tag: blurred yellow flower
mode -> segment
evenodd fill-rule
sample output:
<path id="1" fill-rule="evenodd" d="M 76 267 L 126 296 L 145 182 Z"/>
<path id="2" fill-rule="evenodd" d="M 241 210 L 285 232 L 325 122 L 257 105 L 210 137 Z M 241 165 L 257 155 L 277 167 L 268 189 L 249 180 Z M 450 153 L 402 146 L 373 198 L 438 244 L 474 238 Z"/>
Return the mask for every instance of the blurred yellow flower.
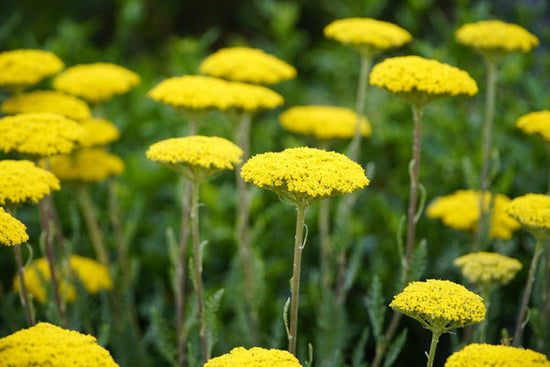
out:
<path id="1" fill-rule="evenodd" d="M 120 175 L 124 170 L 124 164 L 121 158 L 113 154 L 107 152 L 101 148 L 89 148 L 85 149 L 79 149 L 71 154 L 65 155 L 54 156 L 50 158 L 50 171 L 63 182 L 92 183 L 100 182 L 112 176 Z"/>
<path id="2" fill-rule="evenodd" d="M 238 110 L 249 111 L 253 111 L 265 109 L 271 109 L 282 105 L 284 101 L 283 97 L 279 94 L 265 87 L 237 82 L 227 82 L 226 85 L 225 92 L 231 100 L 230 106 Z"/>
<path id="3" fill-rule="evenodd" d="M 86 147 L 90 147 L 108 144 L 115 141 L 119 139 L 120 135 L 120 132 L 116 126 L 111 122 L 105 119 L 101 118 L 90 118 L 80 122 L 80 124 L 87 132 L 85 139 L 81 142 L 81 146 Z"/>
<path id="4" fill-rule="evenodd" d="M 4 208 L 0 207 L 0 245 L 13 246 L 21 244 L 27 242 L 29 238 L 26 232 L 26 226 L 18 220 L 4 210 Z"/>
<path id="5" fill-rule="evenodd" d="M 517 260 L 497 253 L 483 252 L 476 252 L 467 254 L 457 258 L 453 262 L 454 265 L 460 268 L 462 274 L 470 283 L 482 286 L 498 286 L 506 284 L 513 279 L 522 267 L 522 264 Z"/>
<path id="6" fill-rule="evenodd" d="M 489 367 L 493 366 L 506 367 L 539 367 L 550 367 L 550 363 L 544 354 L 539 353 L 529 349 L 517 348 L 504 345 L 476 344 L 470 344 L 448 357 L 444 367 Z"/>
<path id="7" fill-rule="evenodd" d="M 212 358 L 202 366 L 205 367 L 302 367 L 294 355 L 286 351 L 275 349 L 266 349 L 258 347 L 247 349 L 243 347 L 238 347 L 231 350 L 230 352 L 218 357 Z"/>
<path id="8" fill-rule="evenodd" d="M 533 233 L 537 238 L 550 236 L 550 196 L 542 194 L 536 194 L 530 193 L 514 199 L 506 206 L 506 212 L 512 217 L 519 221 L 525 228 Z"/>
<path id="9" fill-rule="evenodd" d="M 64 68 L 64 63 L 52 52 L 35 49 L 20 49 L 16 50 L 5 51 L 0 53 L 0 87 L 16 92 L 21 91 L 27 87 L 36 84 L 45 78 L 58 72 Z"/>
<path id="10" fill-rule="evenodd" d="M 531 112 L 519 117 L 515 125 L 524 132 L 528 134 L 537 134 L 541 136 L 545 141 L 550 141 L 550 110 L 543 110 L 541 111 Z"/>

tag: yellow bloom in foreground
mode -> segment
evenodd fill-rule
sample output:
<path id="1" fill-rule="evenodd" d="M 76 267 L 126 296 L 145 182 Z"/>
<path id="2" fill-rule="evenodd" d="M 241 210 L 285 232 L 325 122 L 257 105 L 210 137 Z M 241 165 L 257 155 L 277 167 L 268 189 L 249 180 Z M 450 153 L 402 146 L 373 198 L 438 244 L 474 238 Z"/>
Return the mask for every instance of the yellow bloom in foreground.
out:
<path id="1" fill-rule="evenodd" d="M 16 50 L 6 51 L 0 53 L 0 86 L 15 91 L 19 91 L 31 85 L 37 84 L 41 80 L 58 72 L 63 69 L 64 63 L 52 52 L 34 49 L 20 49 Z"/>
<path id="2" fill-rule="evenodd" d="M 264 109 L 271 109 L 282 105 L 284 101 L 283 97 L 277 93 L 265 87 L 237 82 L 227 82 L 225 92 L 231 99 L 230 107 L 246 111 L 252 111 Z"/>
<path id="3" fill-rule="evenodd" d="M 0 245 L 13 246 L 18 245 L 27 242 L 29 238 L 26 232 L 26 226 L 18 220 L 4 210 L 4 208 L 0 207 Z"/>
<path id="4" fill-rule="evenodd" d="M 13 151 L 36 157 L 46 157 L 59 154 L 65 154 L 70 152 L 77 147 L 85 137 L 86 131 L 75 121 L 58 114 L 42 113 L 29 113 L 5 117 L 0 119 L 0 135 L 2 138 L 0 141 L 0 150 L 6 153 Z"/>
<path id="5" fill-rule="evenodd" d="M 27 93 L 17 95 L 4 101 L 1 107 L 2 111 L 6 114 L 33 113 L 57 113 L 76 120 L 81 120 L 91 117 L 91 112 L 87 103 L 73 96 L 57 91 L 34 91 Z"/>
<path id="6" fill-rule="evenodd" d="M 302 367 L 294 355 L 286 351 L 274 349 L 266 349 L 258 347 L 254 347 L 247 350 L 243 347 L 239 347 L 232 349 L 229 353 L 211 359 L 202 366 L 205 367 Z"/>
<path id="7" fill-rule="evenodd" d="M 60 189 L 60 184 L 58 179 L 51 173 L 43 169 L 36 166 L 33 162 L 25 160 L 2 160 L 0 163 L 0 205 L 14 208 L 24 203 L 31 202 L 36 203 L 41 199 L 52 191 Z"/>
<path id="8" fill-rule="evenodd" d="M 283 128 L 296 133 L 307 135 L 312 135 L 320 139 L 351 138 L 354 134 L 356 125 L 358 118 L 356 113 L 352 110 L 347 108 L 315 105 L 309 106 L 298 106 L 292 107 L 280 114 L 279 119 Z M 371 136 L 371 126 L 365 117 L 361 116 L 360 119 L 362 136 Z"/>
<path id="9" fill-rule="evenodd" d="M 87 132 L 85 139 L 81 142 L 81 146 L 86 147 L 90 147 L 108 144 L 117 140 L 120 136 L 120 132 L 116 126 L 111 122 L 105 119 L 99 118 L 92 118 L 82 121 L 80 124 Z"/>
<path id="10" fill-rule="evenodd" d="M 100 148 L 90 148 L 86 149 L 81 149 L 68 155 L 54 156 L 50 158 L 50 171 L 63 182 L 93 183 L 102 181 L 113 176 L 120 175 L 124 170 L 124 163 L 119 157 Z"/>
<path id="11" fill-rule="evenodd" d="M 516 126 L 523 131 L 528 134 L 537 134 L 543 137 L 543 140 L 550 141 L 550 110 L 543 110 L 529 113 L 522 116 L 516 121 Z"/>
<path id="12" fill-rule="evenodd" d="M 140 78 L 138 74 L 124 67 L 110 63 L 94 63 L 90 64 L 83 64 L 74 66 L 67 69 L 56 77 L 53 82 L 53 88 L 79 97 L 91 102 L 101 102 L 111 99 L 113 96 L 125 93 L 140 83 Z"/>
<path id="13" fill-rule="evenodd" d="M 457 328 L 481 322 L 485 319 L 486 308 L 482 297 L 468 290 L 463 286 L 447 280 L 441 280 L 429 279 L 423 282 L 419 281 L 412 282 L 407 285 L 402 292 L 395 296 L 389 306 L 394 309 L 420 322 L 424 327 L 433 331 L 436 330 Z"/>
<path id="14" fill-rule="evenodd" d="M 361 166 L 342 154 L 308 147 L 301 147 L 287 149 L 281 152 L 270 152 L 256 155 L 248 160 L 241 169 L 241 175 L 244 180 L 265 189 L 271 190 L 287 198 L 295 203 L 305 203 L 335 195 L 350 193 L 369 184 L 368 180 Z"/>
<path id="15" fill-rule="evenodd" d="M 496 253 L 484 252 L 468 253 L 452 261 L 454 265 L 460 268 L 462 275 L 471 283 L 483 286 L 500 285 L 506 284 L 515 277 L 518 271 L 522 269 L 522 264 L 518 260 Z"/>
<path id="16" fill-rule="evenodd" d="M 469 344 L 461 350 L 452 354 L 447 360 L 444 367 L 491 367 L 495 366 L 504 367 L 539 367 L 550 366 L 550 362 L 547 360 L 546 356 L 542 354 L 529 349 L 518 348 L 502 345 L 476 344 Z"/>
<path id="17" fill-rule="evenodd" d="M 479 218 L 480 192 L 472 190 L 458 190 L 452 194 L 438 198 L 428 206 L 426 214 L 431 218 L 439 218 L 446 226 L 460 230 L 471 232 L 476 232 Z M 490 238 L 509 239 L 514 231 L 520 228 L 520 224 L 514 219 L 507 214 L 505 209 L 510 200 L 509 198 L 501 194 L 497 194 L 494 198 L 491 217 L 491 225 L 489 235 Z M 485 197 L 485 210 L 488 210 L 491 199 L 491 194 L 487 193 Z"/>
<path id="18" fill-rule="evenodd" d="M 539 41 L 537 37 L 519 25 L 506 23 L 498 20 L 486 20 L 462 25 L 455 33 L 456 40 L 460 43 L 477 49 L 481 51 L 518 52 L 528 52 L 534 47 L 538 45 Z"/>
<path id="19" fill-rule="evenodd" d="M 99 345 L 95 337 L 66 329 L 47 323 L 41 322 L 27 329 L 21 330 L 0 339 L 0 358 L 3 366 L 24 367 L 44 366 L 67 367 L 88 367 L 92 366 L 113 367 L 118 366 L 110 355 L 109 351 Z"/>
<path id="20" fill-rule="evenodd" d="M 530 193 L 514 199 L 506 206 L 506 212 L 511 216 L 517 220 L 537 237 L 546 237 L 550 235 L 550 196 L 542 194 L 536 194 Z"/>
<path id="21" fill-rule="evenodd" d="M 477 84 L 466 72 L 455 67 L 437 61 L 416 56 L 404 56 L 388 58 L 374 66 L 370 74 L 370 84 L 386 89 L 401 96 L 411 103 L 422 105 L 436 98 L 464 94 L 471 96 L 478 92 Z"/>
<path id="22" fill-rule="evenodd" d="M 258 84 L 275 84 L 281 81 L 291 79 L 296 76 L 296 69 L 292 66 L 272 55 L 267 53 L 260 49 L 245 47 L 233 47 L 221 49 L 204 59 L 199 68 L 200 72 L 205 74 L 236 81 L 253 83 Z"/>
<path id="23" fill-rule="evenodd" d="M 195 181 L 201 181 L 218 172 L 227 169 L 231 170 L 240 162 L 243 151 L 233 143 L 226 139 L 219 137 L 215 137 L 201 136 L 197 135 L 178 138 L 172 138 L 158 142 L 150 146 L 146 153 L 147 158 L 153 161 L 157 161 L 170 168 L 185 175 L 189 179 Z"/>

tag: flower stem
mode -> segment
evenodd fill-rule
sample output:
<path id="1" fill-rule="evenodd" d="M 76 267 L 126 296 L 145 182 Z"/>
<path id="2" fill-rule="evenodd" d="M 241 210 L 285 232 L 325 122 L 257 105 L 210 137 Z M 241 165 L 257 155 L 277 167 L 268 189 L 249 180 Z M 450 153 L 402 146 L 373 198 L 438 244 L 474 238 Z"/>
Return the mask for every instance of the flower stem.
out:
<path id="1" fill-rule="evenodd" d="M 367 79 L 372 63 L 372 57 L 363 55 L 360 55 L 360 68 L 356 99 L 356 109 L 357 119 L 355 127 L 354 135 L 351 142 L 349 152 L 349 157 L 354 161 L 358 161 L 360 151 L 362 135 L 361 117 L 363 117 L 367 87 Z"/>
<path id="2" fill-rule="evenodd" d="M 88 187 L 84 185 L 79 185 L 76 189 L 78 202 L 83 213 L 91 238 L 92 243 L 98 260 L 102 265 L 109 266 L 109 262 L 108 253 L 103 239 L 103 235 L 98 225 L 96 212 L 89 194 Z"/>
<path id="3" fill-rule="evenodd" d="M 545 286 L 544 303 L 543 307 L 541 320 L 542 326 L 542 330 L 546 331 L 540 339 L 539 337 L 538 350 L 543 350 L 548 338 L 548 332 L 549 328 L 547 325 L 549 320 L 550 312 L 550 247 L 547 241 L 546 248 L 545 275 Z"/>
<path id="4" fill-rule="evenodd" d="M 519 311 L 514 334 L 513 345 L 514 347 L 518 347 L 520 344 L 522 333 L 524 326 L 524 321 L 533 285 L 536 273 L 536 269 L 541 255 L 543 251 L 543 241 L 537 237 L 537 241 L 533 256 L 531 262 L 529 271 L 522 299 L 521 306 Z"/>
<path id="5" fill-rule="evenodd" d="M 24 269 L 20 245 L 15 245 L 14 250 L 16 261 L 19 280 L 21 299 L 24 308 L 27 321 L 29 327 L 33 326 L 35 323 L 29 299 L 24 277 Z"/>
<path id="6" fill-rule="evenodd" d="M 441 334 L 440 332 L 432 331 L 432 336 L 429 354 L 428 353 L 427 367 L 432 367 L 435 358 L 435 354 L 440 336 Z"/>
<path id="7" fill-rule="evenodd" d="M 492 290 L 490 287 L 484 286 L 480 290 L 480 294 L 485 302 L 486 314 L 486 319 L 480 322 L 475 336 L 475 341 L 478 343 L 486 343 L 487 335 L 487 327 L 489 322 L 488 317 L 489 317 L 490 303 L 491 292 Z"/>
<path id="8" fill-rule="evenodd" d="M 297 203 L 296 231 L 294 249 L 293 272 L 291 283 L 291 297 L 290 320 L 290 326 L 288 338 L 289 344 L 289 352 L 296 356 L 296 345 L 298 321 L 299 292 L 300 284 L 301 258 L 304 246 L 303 239 L 305 219 L 305 215 L 307 208 L 307 203 Z"/>
<path id="9" fill-rule="evenodd" d="M 329 266 L 329 262 L 331 250 L 330 229 L 330 209 L 329 205 L 330 201 L 328 199 L 320 201 L 319 205 L 319 213 L 318 224 L 320 236 L 320 244 L 319 248 L 320 252 L 320 263 L 321 283 L 324 289 L 328 290 L 330 286 L 330 282 L 331 276 Z"/>

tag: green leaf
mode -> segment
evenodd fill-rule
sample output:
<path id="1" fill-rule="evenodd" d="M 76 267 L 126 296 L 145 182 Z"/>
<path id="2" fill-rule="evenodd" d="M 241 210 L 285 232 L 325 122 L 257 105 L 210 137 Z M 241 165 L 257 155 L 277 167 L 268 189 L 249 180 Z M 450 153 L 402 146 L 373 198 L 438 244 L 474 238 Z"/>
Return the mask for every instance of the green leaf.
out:
<path id="1" fill-rule="evenodd" d="M 365 348 L 369 338 L 370 329 L 366 326 L 363 330 L 359 339 L 355 345 L 352 355 L 352 367 L 361 367 L 365 365 L 362 361 L 364 360 L 365 354 Z"/>
<path id="2" fill-rule="evenodd" d="M 390 367 L 395 361 L 399 355 L 401 351 L 407 336 L 408 329 L 404 329 L 399 335 L 391 344 L 387 352 L 383 367 Z"/>
<path id="3" fill-rule="evenodd" d="M 426 240 L 422 239 L 416 248 L 413 252 L 411 259 L 409 274 L 409 279 L 407 279 L 407 282 L 417 280 L 421 277 L 425 270 L 427 263 L 427 249 Z"/>
<path id="4" fill-rule="evenodd" d="M 173 334 L 172 330 L 167 324 L 158 311 L 152 306 L 150 310 L 151 320 L 151 324 L 149 332 L 152 340 L 159 353 L 173 366 L 177 366 L 177 360 L 176 356 L 177 354 L 175 342 L 175 337 Z"/>
<path id="5" fill-rule="evenodd" d="M 365 301 L 370 322 L 372 326 L 373 330 L 373 334 L 377 345 L 381 342 L 384 336 L 382 330 L 384 318 L 387 308 L 383 297 L 381 288 L 382 288 L 379 278 L 375 275 L 372 280 L 369 295 L 365 297 Z"/>
<path id="6" fill-rule="evenodd" d="M 288 316 L 289 314 L 290 302 L 290 297 L 288 297 L 285 303 L 283 311 L 283 318 L 284 324 L 286 331 L 287 335 L 287 339 L 290 335 L 289 322 Z"/>
<path id="7" fill-rule="evenodd" d="M 205 301 L 205 323 L 207 332 L 208 344 L 210 350 L 216 342 L 217 332 L 216 315 L 219 309 L 224 292 L 223 288 L 217 291 Z"/>

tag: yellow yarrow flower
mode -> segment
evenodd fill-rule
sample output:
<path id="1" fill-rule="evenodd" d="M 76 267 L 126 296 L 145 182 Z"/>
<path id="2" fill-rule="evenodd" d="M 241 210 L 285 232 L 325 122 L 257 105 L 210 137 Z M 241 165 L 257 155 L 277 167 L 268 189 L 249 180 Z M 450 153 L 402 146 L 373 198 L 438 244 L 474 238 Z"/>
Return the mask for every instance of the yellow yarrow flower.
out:
<path id="1" fill-rule="evenodd" d="M 530 193 L 514 199 L 506 206 L 506 212 L 512 217 L 519 221 L 526 229 L 530 231 L 538 238 L 545 238 L 550 236 L 550 196 L 542 194 L 536 194 Z"/>
<path id="2" fill-rule="evenodd" d="M 524 132 L 528 134 L 537 134 L 541 136 L 545 141 L 550 141 L 550 110 L 543 110 L 529 113 L 519 117 L 515 125 Z"/>
<path id="3" fill-rule="evenodd" d="M 476 252 L 467 254 L 457 258 L 453 262 L 454 265 L 460 268 L 462 274 L 470 283 L 482 286 L 498 286 L 506 284 L 513 279 L 522 267 L 522 264 L 517 260 L 497 253 L 483 252 Z"/>
<path id="4" fill-rule="evenodd" d="M 403 56 L 399 57 L 388 58 L 374 66 L 369 76 L 370 84 L 386 89 L 402 97 L 412 104 L 423 106 L 427 102 L 437 98 L 463 94 L 471 96 L 478 92 L 477 84 L 466 72 L 455 67 L 437 61 L 416 56 Z"/>
<path id="5" fill-rule="evenodd" d="M 118 367 L 108 350 L 98 345 L 95 337 L 66 329 L 47 323 L 41 322 L 29 328 L 20 330 L 12 334 L 0 339 L 0 358 L 3 366 L 31 367 L 38 366 L 73 367 L 87 367 L 91 366 Z"/>
<path id="6" fill-rule="evenodd" d="M 266 349 L 258 347 L 247 349 L 243 347 L 238 347 L 233 349 L 228 353 L 221 356 L 210 359 L 202 367 L 302 367 L 294 355 L 286 351 L 274 349 Z"/>
<path id="7" fill-rule="evenodd" d="M 543 367 L 545 366 L 550 367 L 550 361 L 548 361 L 545 355 L 529 349 L 517 348 L 504 345 L 476 344 L 470 344 L 448 357 L 444 367 L 491 367 L 495 366 L 504 367 Z"/>
<path id="8" fill-rule="evenodd" d="M 238 110 L 247 111 L 252 111 L 275 108 L 283 104 L 284 100 L 281 95 L 267 88 L 260 86 L 236 82 L 227 82 L 225 92 L 231 99 L 231 105 L 229 106 Z"/>
<path id="9" fill-rule="evenodd" d="M 300 147 L 287 149 L 281 152 L 270 152 L 256 155 L 248 160 L 241 169 L 241 175 L 244 180 L 265 189 L 271 190 L 290 200 L 295 203 L 306 203 L 332 196 L 350 193 L 370 184 L 362 167 L 342 154 L 308 147 Z"/>
<path id="10" fill-rule="evenodd" d="M 463 231 L 476 232 L 479 218 L 480 191 L 468 190 L 458 190 L 452 194 L 435 199 L 428 207 L 426 213 L 429 218 L 439 218 L 446 226 Z M 491 217 L 491 225 L 489 233 L 489 238 L 508 239 L 511 237 L 513 232 L 520 228 L 520 224 L 514 219 L 507 214 L 505 208 L 511 200 L 507 196 L 500 194 L 496 194 L 494 198 Z M 492 195 L 486 192 L 484 208 L 488 211 Z"/>
<path id="11" fill-rule="evenodd" d="M 85 137 L 86 131 L 75 121 L 58 114 L 42 113 L 29 113 L 5 117 L 0 119 L 0 135 L 2 138 L 0 141 L 0 150 L 6 153 L 15 152 L 35 157 L 46 157 L 59 154 L 65 154 L 70 152 L 77 147 Z"/>
<path id="12" fill-rule="evenodd" d="M 348 108 L 316 105 L 308 106 L 296 106 L 290 108 L 279 115 L 279 120 L 282 127 L 290 131 L 301 134 L 314 136 L 320 139 L 349 138 L 353 137 L 355 130 L 358 117 L 354 111 Z M 364 116 L 360 116 L 361 130 L 363 136 L 370 136 L 372 130 L 370 124 Z"/>
<path id="13" fill-rule="evenodd" d="M 84 64 L 77 65 L 67 69 L 56 77 L 53 82 L 53 88 L 79 97 L 94 103 L 106 101 L 117 95 L 125 93 L 140 83 L 140 78 L 138 74 L 122 66 L 110 63 L 100 63 Z"/>
<path id="14" fill-rule="evenodd" d="M 101 148 L 89 148 L 78 150 L 68 155 L 64 155 L 54 156 L 50 158 L 50 171 L 63 182 L 88 183 L 94 183 L 103 181 L 109 177 L 120 175 L 124 170 L 124 164 L 121 158 L 113 154 L 107 152 Z"/>
<path id="15" fill-rule="evenodd" d="M 246 47 L 233 47 L 229 48 L 223 48 L 205 58 L 199 67 L 199 71 L 204 74 L 236 81 L 258 84 L 275 84 L 285 80 L 293 79 L 296 75 L 296 69 L 280 59 L 259 49 Z"/>
<path id="16" fill-rule="evenodd" d="M 36 166 L 33 162 L 25 160 L 2 160 L 0 163 L 0 205 L 8 207 L 11 210 L 24 203 L 31 202 L 36 203 L 41 199 L 52 191 L 60 189 L 60 184 L 58 179 L 51 173 L 43 169 Z"/>
<path id="17" fill-rule="evenodd" d="M 13 246 L 28 242 L 29 237 L 26 231 L 26 226 L 21 222 L 5 211 L 4 208 L 0 207 L 0 244 L 7 246 Z"/>
<path id="18" fill-rule="evenodd" d="M 33 113 L 57 113 L 75 120 L 82 120 L 91 117 L 91 111 L 87 103 L 73 96 L 57 91 L 34 91 L 27 93 L 17 95 L 6 100 L 2 103 L 1 110 L 6 114 Z"/>
<path id="19" fill-rule="evenodd" d="M 15 92 L 21 91 L 27 87 L 36 84 L 45 78 L 58 72 L 64 68 L 64 63 L 54 54 L 48 51 L 33 49 L 19 49 L 17 50 L 5 51 L 0 53 L 0 86 Z"/>
<path id="20" fill-rule="evenodd" d="M 118 140 L 120 136 L 120 132 L 116 126 L 111 122 L 105 119 L 101 118 L 90 118 L 80 122 L 80 124 L 87 132 L 86 136 L 82 142 L 81 141 L 81 146 L 86 147 L 91 147 L 96 146 L 105 145 Z"/>

